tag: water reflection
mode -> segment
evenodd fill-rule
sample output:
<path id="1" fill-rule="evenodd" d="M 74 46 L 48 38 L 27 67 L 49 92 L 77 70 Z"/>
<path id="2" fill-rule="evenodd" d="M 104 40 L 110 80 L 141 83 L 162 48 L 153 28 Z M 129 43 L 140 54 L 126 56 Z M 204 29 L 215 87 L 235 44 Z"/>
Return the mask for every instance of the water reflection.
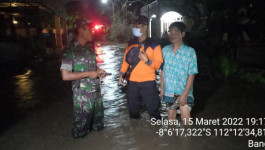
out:
<path id="1" fill-rule="evenodd" d="M 102 93 L 104 102 L 105 112 L 105 116 L 106 126 L 117 127 L 118 127 L 122 124 L 120 116 L 120 112 L 124 109 L 126 109 L 126 104 L 125 93 L 123 93 L 120 86 L 118 82 L 119 72 L 120 67 L 122 62 L 123 55 L 123 51 L 121 50 L 124 50 L 125 46 L 121 45 L 123 46 L 107 46 L 99 47 L 96 49 L 96 53 L 103 54 L 99 57 L 97 58 L 102 58 L 102 63 L 98 63 L 98 66 L 103 69 L 107 72 L 113 74 L 110 76 L 105 77 L 107 78 L 102 79 L 103 83 L 102 84 Z"/>
<path id="2" fill-rule="evenodd" d="M 107 77 L 101 81 L 103 81 L 102 85 L 102 89 L 105 111 L 105 129 L 101 132 L 93 134 L 93 136 L 87 138 L 88 143 L 91 138 L 101 140 L 97 144 L 89 146 L 92 149 L 106 149 L 106 147 L 100 145 L 108 145 L 107 149 L 112 150 L 122 149 L 131 150 L 159 150 L 178 149 L 193 150 L 194 148 L 199 149 L 224 149 L 226 148 L 220 147 L 215 148 L 216 144 L 214 143 L 220 143 L 220 139 L 224 143 L 229 143 L 230 139 L 225 140 L 214 136 L 210 137 L 188 137 L 178 136 L 174 131 L 170 137 L 168 132 L 164 132 L 164 136 L 159 136 L 158 133 L 159 129 L 165 129 L 170 127 L 161 125 L 151 125 L 149 117 L 145 109 L 141 114 L 141 118 L 137 120 L 130 119 L 128 113 L 126 97 L 126 93 L 122 89 L 118 82 L 119 72 L 123 58 L 124 50 L 124 46 L 105 46 L 101 47 L 102 52 L 101 55 L 104 61 L 97 65 L 113 75 Z M 164 102 L 162 103 L 161 112 L 162 117 L 166 119 L 167 115 Z M 159 72 L 157 72 L 157 83 L 159 88 Z M 178 129 L 183 127 L 173 126 L 169 128 Z"/>
<path id="3" fill-rule="evenodd" d="M 100 48 L 98 44 L 96 47 L 95 45 L 95 52 L 97 56 L 96 57 L 97 63 L 103 63 L 104 60 L 103 59 L 102 53 L 103 54 L 101 47 Z"/>
<path id="4" fill-rule="evenodd" d="M 15 76 L 15 96 L 16 96 L 18 100 L 17 103 L 17 107 L 21 109 L 25 109 L 32 108 L 38 104 L 40 102 L 36 99 L 34 99 L 36 93 L 35 93 L 33 88 L 34 84 L 34 82 L 31 76 L 32 76 L 33 72 L 32 70 L 28 70 L 25 74 Z"/>
<path id="5" fill-rule="evenodd" d="M 21 149 L 44 149 L 48 147 L 51 149 L 83 149 L 108 150 L 159 150 L 180 149 L 191 150 L 196 149 L 200 150 L 217 149 L 246 149 L 245 145 L 240 143 L 247 140 L 234 137 L 218 137 L 214 136 L 206 137 L 182 137 L 174 135 L 168 136 L 166 132 L 164 136 L 159 136 L 156 132 L 165 126 L 152 126 L 148 115 L 145 109 L 141 114 L 141 118 L 137 120 L 130 119 L 128 114 L 126 94 L 118 82 L 119 73 L 124 53 L 125 45 L 117 45 L 113 46 L 100 46 L 97 52 L 100 57 L 101 61 L 98 61 L 98 66 L 113 74 L 102 80 L 102 89 L 105 111 L 105 129 L 99 132 L 93 132 L 81 141 L 73 140 L 70 134 L 72 109 L 71 83 L 62 81 L 60 76 L 59 67 L 51 63 L 44 66 L 39 66 L 39 70 L 35 69 L 28 70 L 25 74 L 7 78 L 2 80 L 0 95 L 1 99 L 0 108 L 0 129 L 5 129 L 2 127 L 11 127 L 12 119 L 18 121 L 21 117 L 21 110 L 35 107 L 40 104 L 50 104 L 45 108 L 35 114 L 39 114 L 35 116 L 30 113 L 31 117 L 15 127 L 0 138 L 0 144 L 2 149 L 13 149 L 9 146 L 16 146 Z M 208 116 L 220 112 L 227 112 L 231 107 L 224 109 L 227 105 L 220 106 L 217 100 L 224 95 L 221 88 L 221 93 L 215 93 L 211 100 L 207 102 L 207 110 L 200 115 L 202 117 Z M 244 90 L 251 87 L 246 85 L 235 92 L 237 84 L 229 89 L 230 95 L 240 97 L 240 91 L 247 91 L 246 95 L 253 96 L 253 91 Z M 260 97 L 260 104 L 264 104 L 261 98 L 264 92 L 261 90 L 254 93 Z M 232 97 L 234 100 L 228 99 L 223 103 L 235 102 L 235 100 L 242 101 L 242 99 Z M 162 104 L 162 116 L 166 118 L 165 106 L 166 105 Z M 213 93 L 212 90 L 199 90 L 203 92 L 201 95 L 207 93 Z M 260 109 L 254 109 L 263 114 L 262 105 L 258 105 Z M 237 107 L 243 110 L 247 107 Z M 156 80 L 159 81 L 159 75 Z M 263 88 L 255 88 L 254 90 Z M 253 106 L 251 102 L 249 104 Z"/>
<path id="6" fill-rule="evenodd" d="M 159 126 L 151 126 L 149 117 L 146 111 L 142 108 L 141 119 L 137 120 L 130 119 L 129 116 L 127 106 L 126 93 L 122 86 L 118 83 L 119 72 L 123 58 L 125 47 L 125 45 L 112 45 L 108 46 L 104 46 L 98 49 L 98 52 L 102 52 L 102 57 L 104 61 L 102 63 L 98 63 L 98 66 L 108 72 L 113 74 L 101 80 L 103 81 L 101 88 L 103 96 L 105 111 L 105 128 L 103 132 L 107 137 L 111 135 L 112 139 L 108 144 L 113 143 L 119 147 L 112 148 L 113 150 L 122 148 L 123 149 L 129 149 L 133 150 L 144 149 L 147 145 L 151 149 L 159 149 L 160 147 L 164 147 L 168 146 L 168 141 L 161 142 L 159 136 L 154 132 L 158 131 Z M 162 113 L 163 117 L 167 113 Z M 162 108 L 164 110 L 164 104 Z M 159 75 L 156 77 L 159 78 Z"/>
<path id="7" fill-rule="evenodd" d="M 119 115 L 121 110 L 126 109 L 127 112 L 126 104 L 127 105 L 126 95 L 125 91 L 121 85 L 119 85 L 119 80 L 118 82 L 120 68 L 122 63 L 123 57 L 124 55 L 125 45 L 110 45 L 108 46 L 96 47 L 96 53 L 100 55 L 102 59 L 101 63 L 98 62 L 98 66 L 103 69 L 107 72 L 113 74 L 110 76 L 108 76 L 102 80 L 103 82 L 101 87 L 104 101 L 104 106 L 106 109 L 104 114 L 108 117 L 112 116 L 117 116 Z M 166 116 L 165 108 L 165 104 L 163 102 L 162 104 L 162 109 L 161 107 L 162 116 Z M 159 81 L 159 72 L 157 74 L 157 81 Z M 143 116 L 148 116 L 146 112 L 144 112 Z M 159 86 L 159 82 L 158 83 L 158 88 Z M 145 118 L 148 120 L 148 117 Z M 119 123 L 118 121 L 117 124 Z"/>

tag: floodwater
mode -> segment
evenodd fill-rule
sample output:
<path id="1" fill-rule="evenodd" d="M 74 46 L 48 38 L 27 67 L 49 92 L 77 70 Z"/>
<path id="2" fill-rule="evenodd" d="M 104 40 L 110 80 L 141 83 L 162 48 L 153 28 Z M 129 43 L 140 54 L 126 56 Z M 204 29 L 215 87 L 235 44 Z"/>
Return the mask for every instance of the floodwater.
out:
<path id="1" fill-rule="evenodd" d="M 102 131 L 96 132 L 92 132 L 81 140 L 73 139 L 70 133 L 72 126 L 72 99 L 70 82 L 63 82 L 60 77 L 59 64 L 55 61 L 49 62 L 36 68 L 26 68 L 24 72 L 20 74 L 7 77 L 2 81 L 0 96 L 1 96 L 0 114 L 1 118 L 0 147 L 4 150 L 43 150 L 73 150 L 77 149 L 110 150 L 173 150 L 177 149 L 190 150 L 225 150 L 223 149 L 243 150 L 248 149 L 248 140 L 256 140 L 264 138 L 264 136 L 253 137 L 241 136 L 243 137 L 233 136 L 231 132 L 228 136 L 217 134 L 214 129 L 223 129 L 228 128 L 223 126 L 191 126 L 186 128 L 194 129 L 191 136 L 180 136 L 180 132 L 184 130 L 183 125 L 175 125 L 171 126 L 163 125 L 153 125 L 143 106 L 141 118 L 137 120 L 128 118 L 128 114 L 126 96 L 126 89 L 118 83 L 119 72 L 124 52 L 125 45 L 119 44 L 117 45 L 108 45 L 97 47 L 96 52 L 98 55 L 97 59 L 99 67 L 112 74 L 102 80 L 101 88 L 104 102 L 105 123 L 105 127 Z M 251 88 L 242 86 L 238 93 L 234 93 L 233 86 L 213 86 L 210 81 L 205 82 L 204 80 L 195 83 L 195 96 L 197 95 L 199 102 L 194 110 L 197 118 L 215 118 L 229 116 L 239 116 L 243 110 L 260 109 L 259 113 L 252 113 L 259 117 L 264 117 L 264 111 L 261 111 L 262 107 L 254 105 L 247 100 L 251 96 L 241 91 Z M 167 118 L 164 104 L 162 103 L 161 112 L 163 119 Z M 263 93 L 259 91 L 255 91 L 258 101 L 261 102 Z M 251 117 L 250 113 L 242 113 L 242 117 Z M 233 101 L 222 99 L 233 95 Z M 206 135 L 204 130 L 211 129 L 211 134 Z M 253 128 L 245 125 L 240 128 Z M 237 128 L 236 126 L 229 126 L 229 128 Z M 242 109 L 237 106 L 242 105 Z M 239 95 L 243 95 L 243 99 Z"/>

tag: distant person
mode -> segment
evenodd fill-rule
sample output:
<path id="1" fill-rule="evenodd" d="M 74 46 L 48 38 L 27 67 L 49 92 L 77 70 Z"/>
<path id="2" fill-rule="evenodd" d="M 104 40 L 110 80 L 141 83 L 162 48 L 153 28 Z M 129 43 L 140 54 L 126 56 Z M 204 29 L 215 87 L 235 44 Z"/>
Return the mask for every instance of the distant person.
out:
<path id="1" fill-rule="evenodd" d="M 169 30 L 169 38 L 172 44 L 165 46 L 162 51 L 164 63 L 163 68 L 161 74 L 161 89 L 160 96 L 163 96 L 163 101 L 165 101 L 167 106 L 168 112 L 168 119 L 172 120 L 176 119 L 177 107 L 179 106 L 181 113 L 181 118 L 184 124 L 189 124 L 190 112 L 192 107 L 194 103 L 193 90 L 193 83 L 195 75 L 198 73 L 197 62 L 197 58 L 194 49 L 184 44 L 182 40 L 185 35 L 186 25 L 181 22 L 175 22 L 170 25 Z"/>
<path id="2" fill-rule="evenodd" d="M 169 38 L 167 30 L 164 30 L 166 31 L 162 34 L 161 43 L 160 43 L 163 48 L 164 46 L 170 44 Z"/>
<path id="3" fill-rule="evenodd" d="M 169 39 L 169 38 L 167 30 L 166 29 L 162 35 L 162 38 Z"/>
<path id="4" fill-rule="evenodd" d="M 156 77 L 155 70 L 159 69 L 163 61 L 162 57 L 161 46 L 149 38 L 147 36 L 148 27 L 149 21 L 147 17 L 140 15 L 133 25 L 133 34 L 135 38 L 129 41 L 125 51 L 124 58 L 120 72 L 119 80 L 120 84 L 125 85 L 123 76 L 128 70 L 131 72 L 128 80 L 128 102 L 129 114 L 130 118 L 138 119 L 140 116 L 141 99 L 143 100 L 149 115 L 152 118 L 161 119 L 160 110 L 160 100 L 158 95 L 158 91 L 156 85 L 156 80 L 155 82 Z"/>
<path id="5" fill-rule="evenodd" d="M 80 19 L 75 22 L 75 26 L 74 28 L 75 32 L 75 36 L 73 40 L 63 52 L 62 61 L 61 67 L 62 79 L 66 81 L 72 81 L 74 118 L 74 126 L 72 130 L 72 134 L 74 138 L 81 138 L 85 136 L 92 130 L 99 130 L 103 128 L 104 124 L 103 120 L 104 118 L 104 114 L 103 103 L 100 90 L 100 83 L 98 77 L 102 78 L 105 77 L 106 71 L 102 70 L 97 67 L 96 56 L 93 43 L 93 37 L 91 23 L 88 19 Z"/>

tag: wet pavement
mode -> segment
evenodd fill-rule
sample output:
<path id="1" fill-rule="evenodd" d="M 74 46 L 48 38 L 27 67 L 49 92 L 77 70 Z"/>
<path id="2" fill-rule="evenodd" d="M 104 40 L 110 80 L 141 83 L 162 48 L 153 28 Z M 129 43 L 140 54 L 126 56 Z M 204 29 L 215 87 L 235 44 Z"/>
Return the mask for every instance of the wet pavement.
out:
<path id="1" fill-rule="evenodd" d="M 264 85 L 252 84 L 247 84 L 236 80 L 225 83 L 211 80 L 198 76 L 195 81 L 194 88 L 196 101 L 196 105 L 192 112 L 194 119 L 206 118 L 211 119 L 235 118 L 242 118 L 244 120 L 243 125 L 232 125 L 228 126 L 222 125 L 203 126 L 193 125 L 184 130 L 191 129 L 191 136 L 187 133 L 182 136 L 176 131 L 183 131 L 183 126 L 152 125 L 147 112 L 143 108 L 141 119 L 138 120 L 130 119 L 128 115 L 126 96 L 126 89 L 118 84 L 118 78 L 125 45 L 122 44 L 101 46 L 96 49 L 98 65 L 112 75 L 102 80 L 102 93 L 104 102 L 105 124 L 105 129 L 98 132 L 92 132 L 81 140 L 77 140 L 73 139 L 70 132 L 72 127 L 72 95 L 70 82 L 65 82 L 61 81 L 58 61 L 49 61 L 45 64 L 40 65 L 38 68 L 25 68 L 22 74 L 7 76 L 1 80 L 1 90 L 0 95 L 1 99 L 0 108 L 1 126 L 0 135 L 0 149 L 7 150 L 72 150 L 76 149 L 111 150 L 172 150 L 176 149 L 191 150 L 224 150 L 228 149 L 239 150 L 248 150 L 248 140 L 265 141 L 265 112 L 263 108 L 264 104 Z M 235 136 L 233 130 L 237 131 L 241 128 L 245 130 L 254 128 L 256 130 L 261 129 L 260 135 L 239 135 Z M 254 124 L 248 125 L 246 119 L 251 117 L 262 118 L 263 125 Z M 161 112 L 164 119 L 166 119 L 165 105 L 162 102 Z M 206 130 L 212 131 L 206 135 Z"/>

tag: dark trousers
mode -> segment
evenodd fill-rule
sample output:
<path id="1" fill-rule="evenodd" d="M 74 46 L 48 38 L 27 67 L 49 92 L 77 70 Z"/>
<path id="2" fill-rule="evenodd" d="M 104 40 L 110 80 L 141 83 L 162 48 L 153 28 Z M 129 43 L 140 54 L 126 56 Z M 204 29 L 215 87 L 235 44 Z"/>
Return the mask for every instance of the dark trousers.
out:
<path id="1" fill-rule="evenodd" d="M 130 81 L 128 85 L 128 102 L 129 114 L 131 118 L 135 118 L 136 119 L 140 118 L 141 99 L 142 99 L 145 105 L 147 110 L 150 117 L 151 118 L 161 119 L 160 111 L 159 111 L 161 103 L 158 95 L 158 91 L 156 86 L 156 82 L 154 81 L 138 82 L 134 82 Z"/>

